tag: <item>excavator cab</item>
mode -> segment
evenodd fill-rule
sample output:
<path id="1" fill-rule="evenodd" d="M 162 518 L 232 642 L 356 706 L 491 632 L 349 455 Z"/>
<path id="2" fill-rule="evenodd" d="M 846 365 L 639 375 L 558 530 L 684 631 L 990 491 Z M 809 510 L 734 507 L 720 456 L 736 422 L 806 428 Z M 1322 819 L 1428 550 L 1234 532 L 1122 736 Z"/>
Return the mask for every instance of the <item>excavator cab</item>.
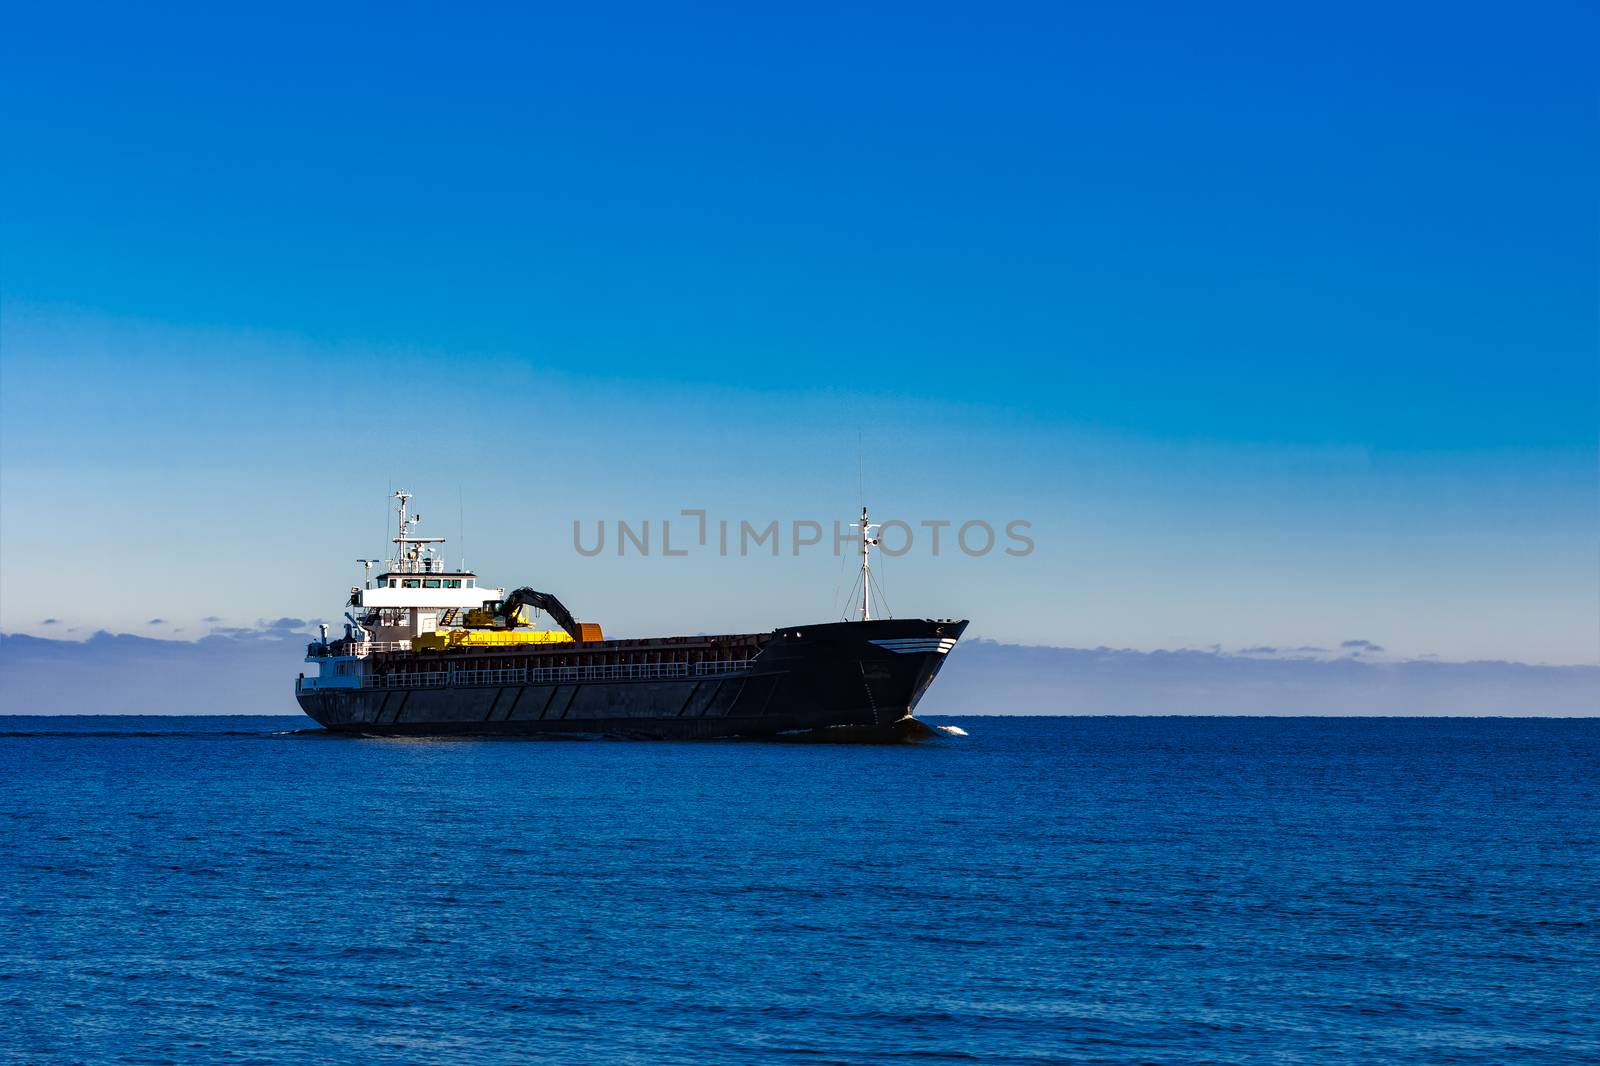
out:
<path id="1" fill-rule="evenodd" d="M 506 612 L 506 600 L 486 600 L 481 608 L 472 608 L 467 610 L 464 617 L 464 624 L 470 628 L 515 628 L 515 624 L 526 625 L 530 624 L 525 607 L 517 606 L 513 618 L 508 618 Z"/>

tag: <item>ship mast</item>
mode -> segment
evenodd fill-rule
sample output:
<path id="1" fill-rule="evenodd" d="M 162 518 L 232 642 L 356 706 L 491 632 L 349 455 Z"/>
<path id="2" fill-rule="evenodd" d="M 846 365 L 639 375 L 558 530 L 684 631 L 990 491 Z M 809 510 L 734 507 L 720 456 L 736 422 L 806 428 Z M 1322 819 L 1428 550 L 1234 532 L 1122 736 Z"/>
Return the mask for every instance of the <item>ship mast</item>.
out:
<path id="1" fill-rule="evenodd" d="M 870 589 L 871 585 L 870 570 L 870 548 L 879 544 L 880 537 L 874 535 L 874 529 L 881 534 L 881 525 L 869 525 L 867 509 L 864 505 L 860 522 L 861 538 L 861 582 L 862 588 L 861 621 L 871 621 Z"/>
<path id="2" fill-rule="evenodd" d="M 391 498 L 399 501 L 397 506 L 399 535 L 391 539 L 397 548 L 393 566 L 398 573 L 427 573 L 442 568 L 442 562 L 434 558 L 434 545 L 444 542 L 444 537 L 413 536 L 410 529 L 421 522 L 421 514 L 408 514 L 408 503 L 413 495 L 402 490 L 395 492 Z"/>
<path id="3" fill-rule="evenodd" d="M 420 520 L 420 516 L 414 517 L 408 517 L 407 511 L 408 503 L 412 495 L 402 490 L 395 492 L 393 498 L 399 501 L 398 506 L 398 537 L 394 539 L 398 547 L 398 558 L 402 560 L 406 558 L 410 527 Z"/>

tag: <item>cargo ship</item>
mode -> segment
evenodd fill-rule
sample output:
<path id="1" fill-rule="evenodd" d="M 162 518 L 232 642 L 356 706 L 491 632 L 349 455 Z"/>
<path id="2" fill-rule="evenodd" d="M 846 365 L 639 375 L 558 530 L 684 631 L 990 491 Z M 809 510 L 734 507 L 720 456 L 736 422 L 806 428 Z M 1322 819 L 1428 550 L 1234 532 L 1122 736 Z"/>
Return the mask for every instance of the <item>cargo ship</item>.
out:
<path id="1" fill-rule="evenodd" d="M 296 698 L 303 711 L 329 731 L 370 735 L 492 735 L 573 734 L 672 739 L 783 737 L 872 741 L 914 738 L 931 732 L 912 713 L 969 623 L 965 620 L 873 618 L 870 552 L 879 542 L 864 508 L 858 524 L 861 592 L 856 620 L 783 626 L 767 632 L 608 640 L 595 622 L 581 621 L 551 592 L 483 586 L 474 571 L 446 566 L 439 548 L 445 538 L 416 535 L 410 493 L 396 492 L 397 530 L 391 559 L 356 561 L 365 567 L 362 586 L 350 588 L 343 637 L 329 640 L 327 626 L 307 649 L 306 661 L 317 669 L 296 679 Z"/>

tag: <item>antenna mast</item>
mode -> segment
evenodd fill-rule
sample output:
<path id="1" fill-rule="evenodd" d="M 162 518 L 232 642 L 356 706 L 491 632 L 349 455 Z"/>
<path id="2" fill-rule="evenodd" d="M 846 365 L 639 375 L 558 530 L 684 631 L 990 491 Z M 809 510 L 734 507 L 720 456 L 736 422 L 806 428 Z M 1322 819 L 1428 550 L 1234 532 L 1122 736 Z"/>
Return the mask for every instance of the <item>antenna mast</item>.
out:
<path id="1" fill-rule="evenodd" d="M 395 491 L 391 498 L 399 501 L 397 509 L 398 513 L 398 536 L 395 542 L 399 545 L 400 557 L 404 557 L 410 527 L 414 520 L 407 516 L 407 507 L 411 495 L 403 490 Z"/>
<path id="2" fill-rule="evenodd" d="M 860 523 L 861 533 L 861 576 L 862 590 L 861 621 L 871 621 L 870 592 L 871 585 L 870 570 L 870 548 L 879 545 L 881 537 L 874 535 L 874 530 L 881 534 L 881 525 L 869 524 L 867 508 L 863 506 Z"/>

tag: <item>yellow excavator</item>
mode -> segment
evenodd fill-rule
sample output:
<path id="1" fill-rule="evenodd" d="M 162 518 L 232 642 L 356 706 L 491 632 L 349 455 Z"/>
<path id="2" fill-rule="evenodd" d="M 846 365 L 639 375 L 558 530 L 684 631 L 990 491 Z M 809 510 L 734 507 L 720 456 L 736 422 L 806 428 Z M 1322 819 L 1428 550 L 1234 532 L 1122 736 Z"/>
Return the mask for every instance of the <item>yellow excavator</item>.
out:
<path id="1" fill-rule="evenodd" d="M 554 595 L 523 587 L 515 590 L 503 600 L 485 601 L 482 607 L 468 609 L 462 619 L 462 627 L 438 629 L 414 638 L 411 646 L 417 650 L 440 650 L 596 642 L 605 639 L 599 624 L 578 621 Z M 529 607 L 546 611 L 562 628 L 562 632 L 530 629 Z M 440 622 L 447 627 L 456 620 L 456 609 L 441 617 Z"/>

